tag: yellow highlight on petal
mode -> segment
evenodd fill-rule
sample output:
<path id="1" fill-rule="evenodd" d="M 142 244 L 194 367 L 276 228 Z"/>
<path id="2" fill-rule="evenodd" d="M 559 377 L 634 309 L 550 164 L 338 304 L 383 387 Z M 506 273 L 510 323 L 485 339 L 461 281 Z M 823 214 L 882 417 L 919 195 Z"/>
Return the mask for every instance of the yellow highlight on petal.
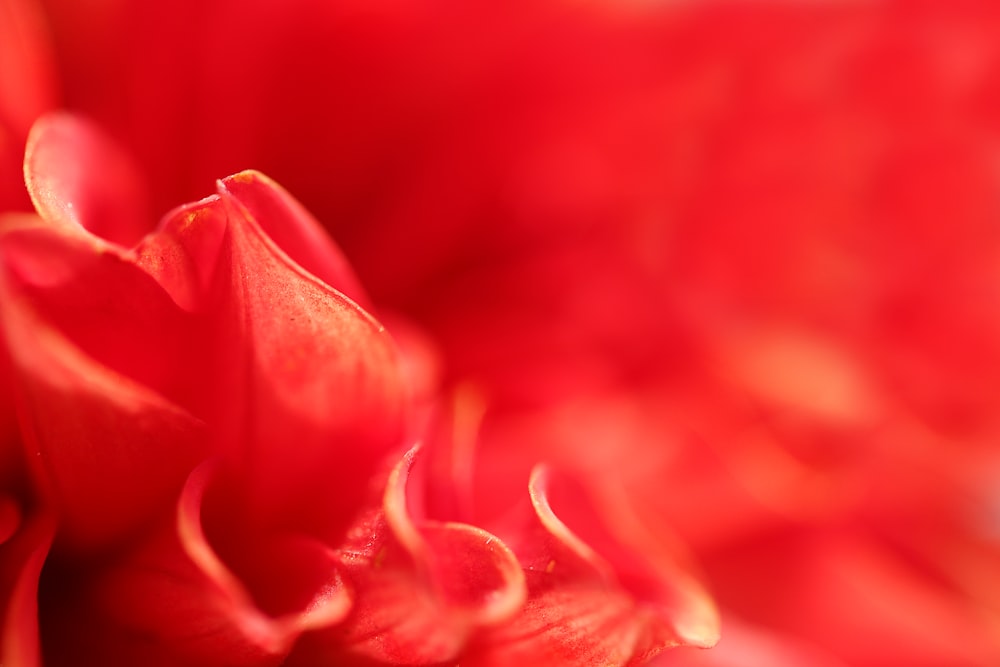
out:
<path id="1" fill-rule="evenodd" d="M 731 380 L 750 392 L 757 398 L 783 407 L 795 409 L 828 423 L 846 426 L 862 426 L 877 418 L 882 409 L 879 393 L 867 370 L 851 352 L 811 332 L 776 326 L 753 331 L 725 341 L 722 346 L 722 372 Z"/>

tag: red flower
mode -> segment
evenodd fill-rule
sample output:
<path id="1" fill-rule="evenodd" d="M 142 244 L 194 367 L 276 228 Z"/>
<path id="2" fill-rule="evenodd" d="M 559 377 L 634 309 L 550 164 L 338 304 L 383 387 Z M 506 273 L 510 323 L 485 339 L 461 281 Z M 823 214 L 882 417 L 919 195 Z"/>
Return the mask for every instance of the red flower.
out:
<path id="1" fill-rule="evenodd" d="M 101 2 L 99 11 L 87 3 L 44 0 L 65 103 L 98 119 L 140 159 L 158 208 L 199 195 L 216 175 L 252 165 L 277 175 L 334 230 L 378 304 L 406 314 L 431 342 L 400 336 L 409 372 L 419 373 L 420 420 L 435 425 L 413 467 L 414 521 L 464 520 L 502 537 L 527 568 L 548 569 L 510 526 L 535 530 L 543 503 L 525 507 L 524 486 L 539 460 L 580 484 L 593 512 L 575 521 L 554 491 L 550 504 L 561 521 L 600 552 L 599 560 L 557 543 L 598 590 L 609 568 L 630 597 L 659 566 L 618 558 L 638 544 L 684 541 L 712 580 L 729 627 L 718 652 L 669 654 L 668 661 L 818 663 L 825 654 L 853 665 L 993 665 L 999 662 L 996 515 L 999 349 L 996 278 L 997 11 L 987 3 L 574 3 L 558 0 L 502 4 L 355 3 Z M 640 636 L 642 624 L 619 623 L 613 594 L 592 619 L 620 638 Z M 505 635 L 469 630 L 472 647 Z M 623 538 L 613 529 L 622 511 L 633 518 Z M 398 567 L 418 563 L 401 541 Z M 465 613 L 444 622 L 463 638 Z M 555 599 L 528 576 L 534 599 Z M 647 610 L 664 604 L 638 596 Z"/>
<path id="2" fill-rule="evenodd" d="M 9 215 L 0 222 L 0 286 L 9 389 L 18 410 L 20 433 L 7 436 L 6 543 L 0 551 L 5 597 L 3 660 L 23 665 L 139 663 L 161 665 L 370 664 L 506 663 L 512 655 L 579 663 L 589 656 L 611 664 L 629 664 L 678 643 L 710 644 L 716 631 L 713 607 L 666 554 L 639 585 L 630 581 L 647 557 L 600 535 L 586 545 L 553 513 L 541 471 L 530 483 L 534 512 L 510 529 L 506 544 L 481 528 L 425 514 L 408 496 L 447 492 L 455 477 L 434 478 L 426 491 L 408 481 L 416 452 L 402 453 L 422 432 L 433 383 L 412 362 L 405 364 L 388 332 L 358 303 L 368 303 L 346 263 L 310 216 L 282 190 L 255 171 L 220 180 L 216 194 L 168 213 L 156 231 L 144 236 L 138 184 L 126 158 L 90 125 L 68 115 L 39 120 L 28 141 L 24 173 L 38 215 Z M 608 620 L 580 625 L 585 610 L 597 610 Z M 591 510 L 578 525 L 588 531 L 600 523 Z M 611 550 L 607 564 L 592 549 Z M 562 512 L 589 512 L 575 504 Z"/>

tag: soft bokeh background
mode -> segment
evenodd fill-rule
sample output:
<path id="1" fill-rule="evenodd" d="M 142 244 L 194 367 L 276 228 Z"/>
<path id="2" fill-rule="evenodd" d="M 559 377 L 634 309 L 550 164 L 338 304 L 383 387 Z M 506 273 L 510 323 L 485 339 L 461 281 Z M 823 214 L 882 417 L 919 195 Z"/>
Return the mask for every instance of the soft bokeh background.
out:
<path id="1" fill-rule="evenodd" d="M 124 0 L 7 0 L 0 72 L 19 94 L 0 98 L 9 172 L 33 115 L 57 105 L 88 114 L 123 143 L 149 179 L 149 219 L 211 191 L 213 179 L 253 166 L 289 188 L 332 231 L 382 311 L 403 314 L 425 330 L 443 358 L 445 386 L 455 388 L 471 420 L 481 420 L 479 504 L 487 514 L 515 492 L 495 480 L 519 480 L 540 457 L 576 469 L 607 497 L 623 498 L 657 532 L 687 545 L 724 610 L 724 640 L 715 653 L 667 655 L 664 664 L 819 664 L 819 652 L 852 665 L 984 666 L 1000 664 L 1000 269 L 1000 75 L 1000 10 L 986 2 L 507 2 L 128 2 Z M 37 64 L 32 71 L 2 69 L 13 51 Z"/>

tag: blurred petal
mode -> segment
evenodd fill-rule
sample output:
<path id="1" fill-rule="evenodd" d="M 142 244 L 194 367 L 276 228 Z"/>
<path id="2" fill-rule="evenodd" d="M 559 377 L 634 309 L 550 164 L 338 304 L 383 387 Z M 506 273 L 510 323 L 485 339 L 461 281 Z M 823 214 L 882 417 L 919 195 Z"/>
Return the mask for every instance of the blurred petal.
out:
<path id="1" fill-rule="evenodd" d="M 891 549 L 880 539 L 872 539 L 856 528 L 841 530 L 795 530 L 763 536 L 703 557 L 723 605 L 758 624 L 811 641 L 849 664 L 889 665 L 988 667 L 1000 658 L 997 610 L 988 613 L 985 606 L 969 604 L 925 565 Z"/>
<path id="2" fill-rule="evenodd" d="M 35 0 L 1 0 L 0 5 L 0 82 L 0 136 L 17 137 L 17 153 L 23 146 L 19 143 L 27 134 L 30 127 L 39 116 L 54 106 L 56 94 L 56 78 L 49 46 L 49 36 L 39 7 Z"/>
<path id="3" fill-rule="evenodd" d="M 657 550 L 634 549 L 610 533 L 583 494 L 562 478 L 556 486 L 562 510 L 572 519 L 573 530 L 553 510 L 550 501 L 553 472 L 541 465 L 533 472 L 529 488 L 533 512 L 528 521 L 501 534 L 516 553 L 527 577 L 529 598 L 523 611 L 506 625 L 490 633 L 462 664 L 499 666 L 522 660 L 526 664 L 584 664 L 625 665 L 638 664 L 668 647 L 680 645 L 710 646 L 718 640 L 718 616 L 708 596 L 679 568 L 660 559 Z M 585 543 L 576 531 L 589 537 Z"/>
<path id="4" fill-rule="evenodd" d="M 55 532 L 55 520 L 51 515 L 39 514 L 18 525 L 16 533 L 0 545 L 0 600 L 3 625 L 0 629 L 0 663 L 8 667 L 42 667 L 38 626 L 38 586 L 40 574 Z"/>
<path id="5" fill-rule="evenodd" d="M 55 106 L 56 88 L 55 74 L 49 46 L 49 36 L 36 0 L 0 0 L 0 210 L 27 210 L 28 200 L 19 174 L 23 156 L 24 143 L 34 119 Z"/>
<path id="6" fill-rule="evenodd" d="M 649 667 L 846 667 L 846 665 L 824 654 L 819 650 L 793 638 L 768 632 L 762 628 L 753 627 L 728 616 L 718 645 L 709 651 L 687 647 L 681 647 L 661 654 Z"/>

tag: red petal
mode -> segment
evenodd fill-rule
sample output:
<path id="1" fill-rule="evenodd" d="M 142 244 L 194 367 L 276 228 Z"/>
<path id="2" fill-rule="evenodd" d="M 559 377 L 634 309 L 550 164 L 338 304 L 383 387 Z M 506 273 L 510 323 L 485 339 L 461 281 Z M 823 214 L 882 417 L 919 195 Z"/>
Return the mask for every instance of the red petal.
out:
<path id="1" fill-rule="evenodd" d="M 644 542 L 642 550 L 633 550 L 610 532 L 582 492 L 560 480 L 561 506 L 573 521 L 574 529 L 587 533 L 586 543 L 554 513 L 549 501 L 551 472 L 540 466 L 533 473 L 529 487 L 534 513 L 522 526 L 505 539 L 517 554 L 527 576 L 529 597 L 524 610 L 507 625 L 490 633 L 462 664 L 505 666 L 519 660 L 527 664 L 577 664 L 634 665 L 666 648 L 684 643 L 708 647 L 718 639 L 718 617 L 710 600 L 690 578 L 675 565 L 646 550 L 654 545 Z"/>
<path id="2" fill-rule="evenodd" d="M 249 547 L 244 557 L 260 568 L 254 581 L 242 578 L 221 561 L 202 528 L 205 496 L 215 484 L 212 468 L 203 465 L 191 475 L 178 502 L 177 513 L 156 529 L 150 539 L 115 561 L 104 563 L 101 570 L 66 574 L 66 581 L 52 597 L 47 618 L 60 640 L 58 664 L 120 664 L 208 666 L 218 665 L 259 666 L 280 664 L 300 633 L 338 622 L 350 608 L 350 598 L 340 578 L 340 566 L 334 551 L 305 536 L 271 535 Z M 297 605 L 272 613 L 263 607 L 273 605 L 276 590 L 285 602 L 295 598 Z M 266 553 L 256 549 L 265 545 Z"/>
<path id="3" fill-rule="evenodd" d="M 49 551 L 55 528 L 55 522 L 51 516 L 40 514 L 21 525 L 11 540 L 0 546 L 0 605 L 2 605 L 3 625 L 0 637 L 0 663 L 9 667 L 41 667 L 40 648 L 38 626 L 38 586 L 41 570 Z"/>
<path id="4" fill-rule="evenodd" d="M 760 624 L 814 642 L 850 665 L 904 665 L 926 667 L 941 665 L 1000 665 L 1000 640 L 990 601 L 982 606 L 949 585 L 912 554 L 898 552 L 885 542 L 884 534 L 874 537 L 858 528 L 805 530 L 799 527 L 785 533 L 776 531 L 708 554 L 703 558 L 724 603 Z M 952 547 L 945 538 L 935 545 L 945 555 Z M 969 563 L 957 564 L 965 575 Z"/>
<path id="5" fill-rule="evenodd" d="M 188 481 L 179 506 L 178 526 L 181 543 L 187 555 L 233 604 L 246 610 L 259 608 L 262 612 L 244 613 L 270 616 L 266 624 L 271 635 L 266 644 L 285 646 L 292 635 L 304 630 L 325 627 L 340 620 L 348 611 L 350 600 L 340 580 L 339 559 L 334 551 L 313 538 L 293 533 L 267 533 L 244 545 L 237 557 L 244 566 L 239 573 L 231 572 L 210 543 L 205 532 L 205 495 L 211 482 L 211 469 L 206 465 L 197 470 Z M 255 619 L 251 625 L 264 627 L 262 619 Z M 239 582 L 233 574 L 245 574 Z M 220 484 L 215 489 L 225 491 L 225 486 Z"/>
<path id="6" fill-rule="evenodd" d="M 523 574 L 513 554 L 495 537 L 478 528 L 463 524 L 412 519 L 405 498 L 408 476 L 416 450 L 411 450 L 389 476 L 381 509 L 374 509 L 353 528 L 341 554 L 358 594 L 352 614 L 343 625 L 306 641 L 294 664 L 367 664 L 368 659 L 399 664 L 436 664 L 456 658 L 475 629 L 505 621 L 520 608 L 525 596 Z"/>
<path id="7" fill-rule="evenodd" d="M 227 224 L 226 211 L 219 198 L 213 195 L 199 202 L 184 205 L 168 213 L 161 222 L 158 230 L 144 238 L 135 249 L 136 264 L 153 277 L 182 309 L 193 312 L 202 311 L 209 307 L 211 289 L 218 263 L 220 249 Z"/>
<path id="8" fill-rule="evenodd" d="M 22 428 L 34 474 L 61 512 L 61 541 L 78 548 L 98 548 L 140 527 L 150 514 L 167 507 L 192 465 L 202 456 L 202 423 L 160 395 L 88 357 L 30 308 L 22 295 L 12 290 L 9 279 L 0 273 L 0 321 L 14 368 L 16 397 L 22 409 Z"/>
<path id="9" fill-rule="evenodd" d="M 142 256 L 139 268 L 132 253 L 102 241 L 76 225 L 45 221 L 33 216 L 7 217 L 0 227 L 0 254 L 18 291 L 23 295 L 37 315 L 95 361 L 161 393 L 187 408 L 197 410 L 204 382 L 193 377 L 192 370 L 204 366 L 204 333 L 201 321 L 177 306 L 166 291 L 141 269 Z M 170 258 L 175 272 L 190 271 L 181 261 Z"/>
<path id="10" fill-rule="evenodd" d="M 217 280 L 219 304 L 213 315 L 220 348 L 221 401 L 218 405 L 220 436 L 231 446 L 234 466 L 244 471 L 247 503 L 257 520 L 266 523 L 280 517 L 293 517 L 297 527 L 335 539 L 360 507 L 369 474 L 388 449 L 402 444 L 406 399 L 396 348 L 382 326 L 354 303 L 292 262 L 263 232 L 241 202 L 220 185 L 220 193 L 230 218 Z"/>
<path id="11" fill-rule="evenodd" d="M 21 168 L 24 141 L 32 124 L 38 116 L 55 106 L 55 74 L 48 42 L 48 38 L 37 3 L 32 0 L 0 0 L 0 107 L 0 210 L 27 210 L 29 203 L 22 186 Z"/>
<path id="12" fill-rule="evenodd" d="M 221 187 L 241 205 L 243 214 L 256 222 L 277 247 L 299 266 L 370 311 L 372 306 L 346 259 L 324 229 L 304 207 L 275 182 L 256 171 L 245 171 L 222 180 Z"/>
<path id="13" fill-rule="evenodd" d="M 12 374 L 6 352 L 0 354 L 0 479 L 3 483 L 7 483 L 15 470 L 15 461 L 19 461 L 20 451 L 20 440 L 13 397 Z"/>
<path id="14" fill-rule="evenodd" d="M 660 654 L 650 667 L 829 667 L 848 667 L 842 663 L 807 643 L 789 636 L 777 634 L 739 622 L 728 616 L 726 620 L 726 626 L 718 645 L 711 650 L 689 647 L 682 647 Z"/>
<path id="15" fill-rule="evenodd" d="M 45 28 L 40 9 L 33 0 L 0 0 L 0 79 L 4 84 L 0 89 L 0 133 L 22 140 L 37 117 L 55 105 L 55 74 L 51 55 L 48 45 L 49 36 Z"/>
<path id="16" fill-rule="evenodd" d="M 39 214 L 51 222 L 73 222 L 110 241 L 125 246 L 134 245 L 152 226 L 144 187 L 136 169 L 126 155 L 94 126 L 78 117 L 60 113 L 45 116 L 35 124 L 29 136 L 25 154 L 24 172 L 29 194 Z"/>

